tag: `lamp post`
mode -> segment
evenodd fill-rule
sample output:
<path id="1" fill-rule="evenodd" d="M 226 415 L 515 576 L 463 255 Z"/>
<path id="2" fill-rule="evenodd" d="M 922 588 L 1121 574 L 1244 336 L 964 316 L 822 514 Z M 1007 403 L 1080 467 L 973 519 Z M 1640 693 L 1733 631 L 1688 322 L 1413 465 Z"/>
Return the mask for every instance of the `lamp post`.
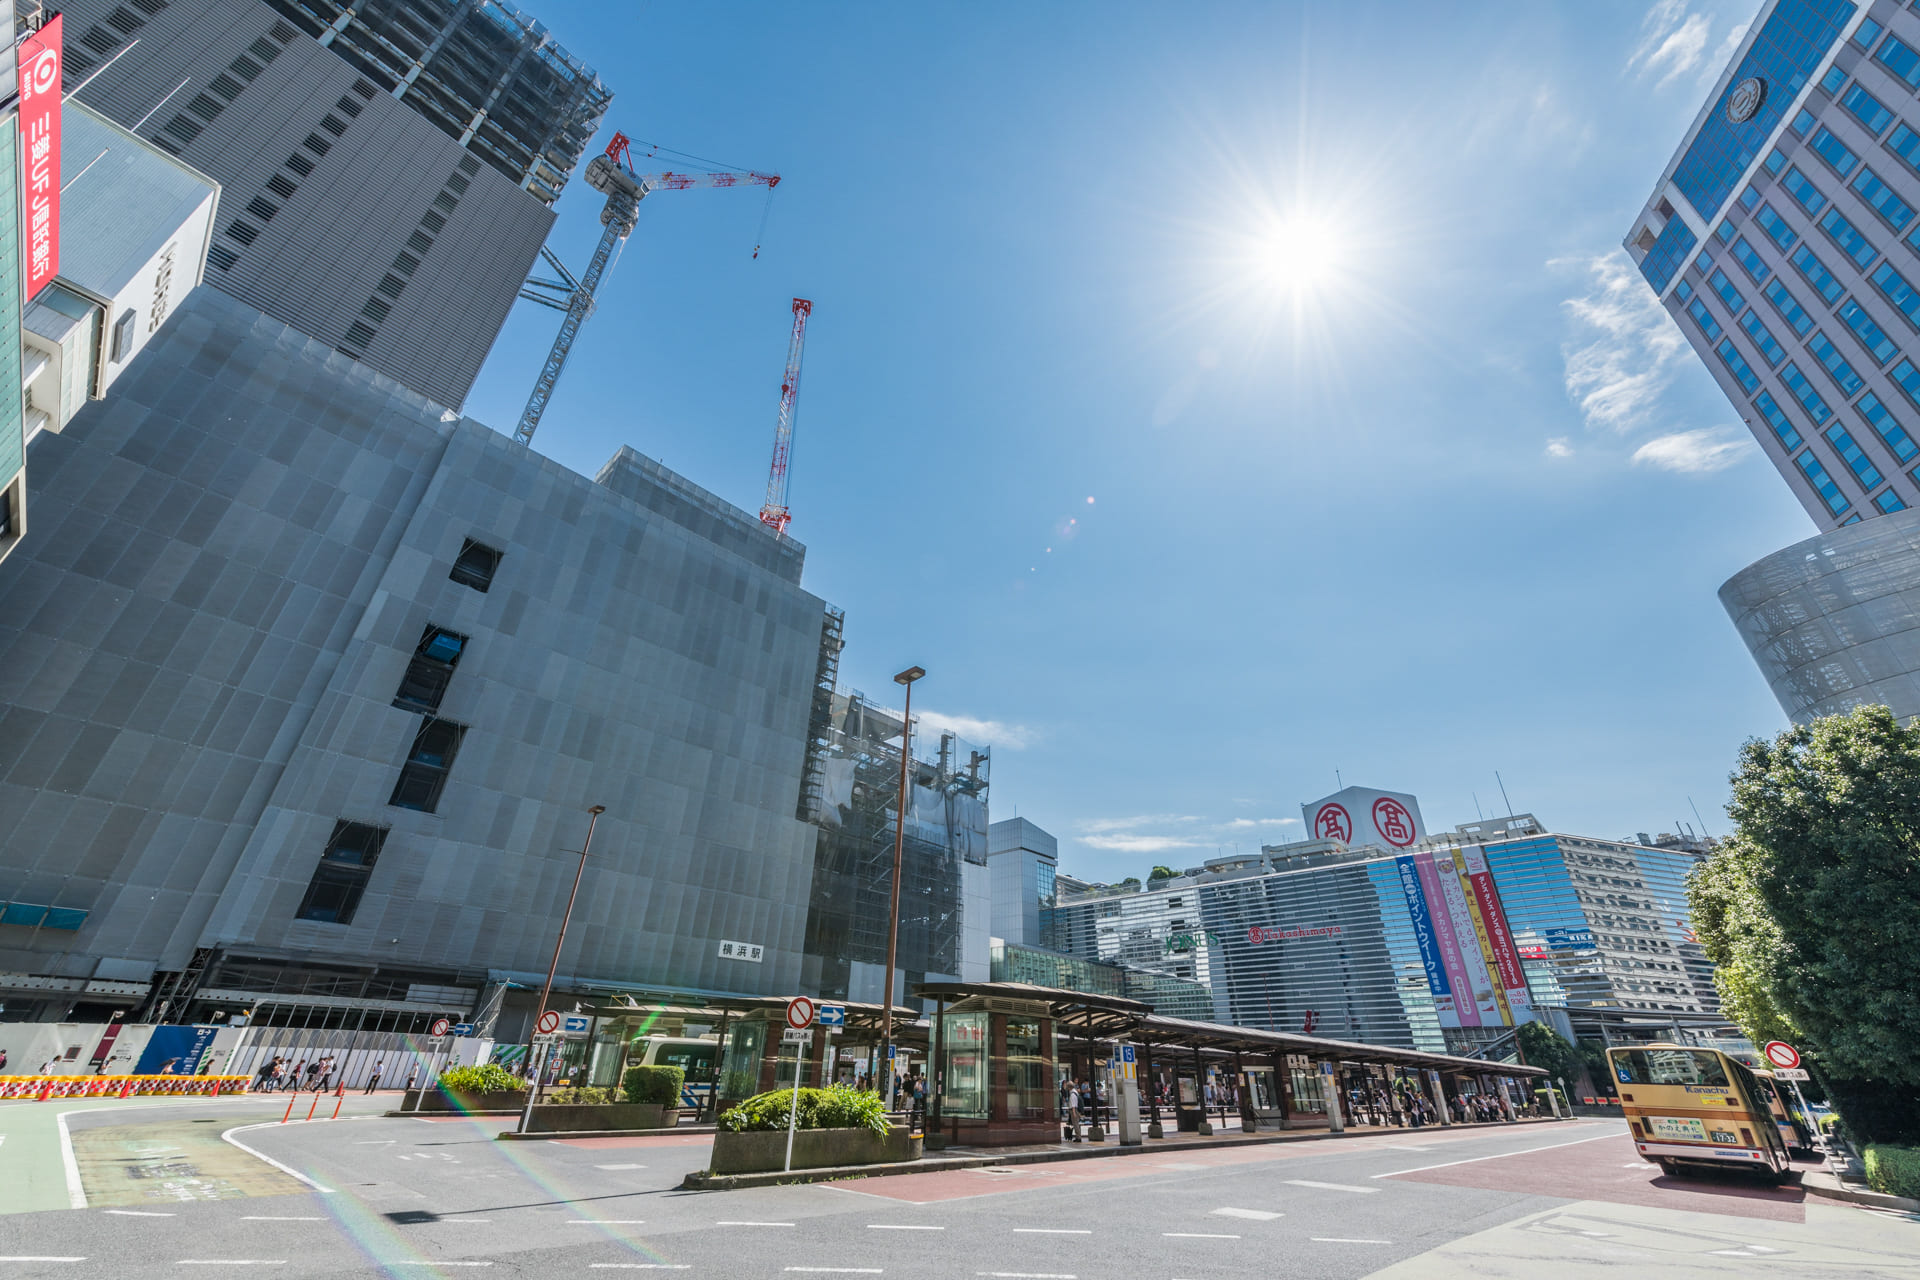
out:
<path id="1" fill-rule="evenodd" d="M 539 1034 L 538 1027 L 541 1016 L 545 1013 L 571 915 L 577 896 L 598 816 L 606 811 L 605 806 L 597 805 L 589 809 L 590 821 L 569 899 L 562 918 L 549 971 L 542 989 L 534 1020 L 535 1036 Z M 533 1087 L 529 1094 L 528 1113 L 543 1089 L 546 1065 L 544 1060 L 537 1069 Z M 523 1116 L 521 1128 L 524 1132 L 527 1117 Z"/>
<path id="2" fill-rule="evenodd" d="M 903 712 L 902 749 L 890 899 L 890 924 L 883 1001 L 883 1068 L 886 1073 L 886 1095 L 888 1108 L 892 1110 L 895 1077 L 892 1032 L 892 1000 L 896 966 L 905 811 L 907 806 L 911 727 L 911 692 L 913 683 L 926 675 L 925 670 L 915 665 L 895 675 L 895 682 L 905 687 L 905 706 Z"/>

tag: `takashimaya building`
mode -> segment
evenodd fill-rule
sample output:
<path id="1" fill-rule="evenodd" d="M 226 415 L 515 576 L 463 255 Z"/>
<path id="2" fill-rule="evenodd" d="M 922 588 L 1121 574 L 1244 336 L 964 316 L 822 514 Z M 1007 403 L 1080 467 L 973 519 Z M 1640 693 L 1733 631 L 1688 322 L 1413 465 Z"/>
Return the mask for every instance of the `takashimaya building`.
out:
<path id="1" fill-rule="evenodd" d="M 1920 317 L 1920 15 L 1894 0 L 1769 0 L 1760 11 L 1625 239 L 1644 277 L 1821 533 L 1760 560 L 1724 584 L 1719 596 L 1784 709 L 1796 720 L 1884 701 L 1903 717 L 1920 714 Z"/>

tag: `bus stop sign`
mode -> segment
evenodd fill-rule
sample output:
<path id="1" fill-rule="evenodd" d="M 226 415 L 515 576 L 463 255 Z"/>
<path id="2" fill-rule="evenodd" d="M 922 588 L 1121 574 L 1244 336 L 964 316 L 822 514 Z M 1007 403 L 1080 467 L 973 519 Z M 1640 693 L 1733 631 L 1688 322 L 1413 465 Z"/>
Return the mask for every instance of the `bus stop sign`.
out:
<path id="1" fill-rule="evenodd" d="M 1800 1067 L 1801 1059 L 1796 1049 L 1787 1043 L 1779 1041 L 1767 1042 L 1761 1051 L 1773 1068 L 1793 1069 Z"/>

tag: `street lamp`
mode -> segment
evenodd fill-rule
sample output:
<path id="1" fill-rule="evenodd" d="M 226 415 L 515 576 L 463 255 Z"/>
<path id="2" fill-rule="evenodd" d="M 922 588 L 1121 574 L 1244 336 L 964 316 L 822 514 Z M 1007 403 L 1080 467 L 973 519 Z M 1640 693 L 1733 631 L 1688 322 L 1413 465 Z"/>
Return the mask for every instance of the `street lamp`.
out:
<path id="1" fill-rule="evenodd" d="M 590 815 L 589 829 L 581 851 L 580 860 L 567 905 L 563 915 L 550 967 L 537 1007 L 534 1021 L 535 1035 L 539 1034 L 539 1022 L 546 1009 L 571 915 L 577 896 L 598 816 L 606 811 L 605 806 L 595 805 L 588 810 Z M 540 1094 L 544 1083 L 545 1063 L 541 1062 L 529 1100 L 529 1109 Z"/>
<path id="2" fill-rule="evenodd" d="M 890 1110 L 894 1103 L 894 1080 L 892 1025 L 892 1001 L 896 963 L 905 811 L 907 806 L 911 726 L 911 692 L 913 683 L 926 675 L 924 669 L 914 666 L 894 675 L 895 682 L 905 687 L 905 705 L 903 712 L 902 748 L 893 861 L 888 949 L 883 996 L 883 1049 L 887 1104 Z"/>

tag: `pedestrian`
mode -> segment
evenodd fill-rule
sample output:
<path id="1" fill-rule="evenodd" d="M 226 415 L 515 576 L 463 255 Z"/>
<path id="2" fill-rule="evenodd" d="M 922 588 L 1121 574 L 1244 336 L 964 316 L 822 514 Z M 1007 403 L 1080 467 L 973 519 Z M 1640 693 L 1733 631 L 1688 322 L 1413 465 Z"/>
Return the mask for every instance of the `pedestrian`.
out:
<path id="1" fill-rule="evenodd" d="M 320 1071 L 320 1061 L 316 1059 L 307 1064 L 303 1083 L 307 1086 L 313 1085 Z"/>
<path id="2" fill-rule="evenodd" d="M 1077 1083 L 1070 1074 L 1062 1084 L 1061 1103 L 1062 1118 L 1066 1126 L 1067 1140 L 1071 1142 L 1079 1142 L 1079 1093 Z"/>
<path id="3" fill-rule="evenodd" d="M 419 1069 L 419 1065 L 417 1060 L 410 1065 L 405 1085 L 406 1091 L 414 1091 Z"/>
<path id="4" fill-rule="evenodd" d="M 365 1094 L 372 1094 L 377 1088 L 382 1073 L 383 1062 L 377 1060 L 373 1067 L 365 1090 Z"/>
<path id="5" fill-rule="evenodd" d="M 0 1074 L 5 1074 L 8 1062 L 8 1056 L 5 1049 L 0 1048 Z"/>
<path id="6" fill-rule="evenodd" d="M 297 1092 L 300 1087 L 306 1065 L 305 1061 L 301 1060 L 295 1063 L 287 1073 L 287 1086 Z"/>
<path id="7" fill-rule="evenodd" d="M 334 1071 L 334 1057 L 330 1054 L 322 1061 L 322 1070 L 319 1083 L 315 1092 L 323 1092 L 330 1088 Z"/>

